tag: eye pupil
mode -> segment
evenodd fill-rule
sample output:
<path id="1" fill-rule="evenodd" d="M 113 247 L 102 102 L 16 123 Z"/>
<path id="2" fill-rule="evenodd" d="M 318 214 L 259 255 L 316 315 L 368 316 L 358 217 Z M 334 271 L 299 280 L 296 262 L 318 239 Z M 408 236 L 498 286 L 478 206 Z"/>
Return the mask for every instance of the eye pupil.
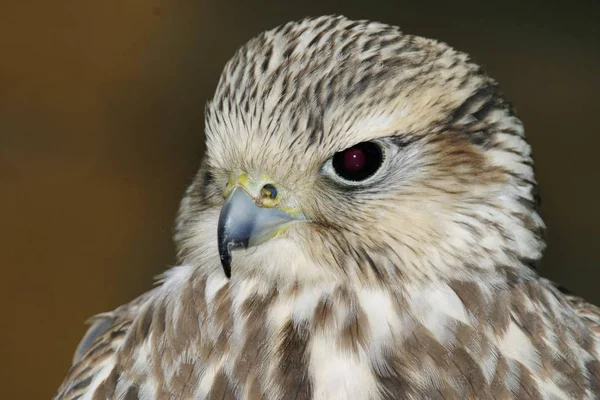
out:
<path id="1" fill-rule="evenodd" d="M 344 167 L 346 171 L 353 172 L 357 172 L 363 169 L 367 163 L 367 159 L 366 155 L 362 149 L 358 147 L 353 147 L 343 152 L 344 154 Z"/>
<path id="2" fill-rule="evenodd" d="M 383 155 L 380 146 L 371 142 L 363 142 L 340 152 L 335 154 L 332 161 L 332 165 L 336 173 L 343 179 L 351 181 L 362 181 L 373 175 L 379 168 L 383 161 Z"/>

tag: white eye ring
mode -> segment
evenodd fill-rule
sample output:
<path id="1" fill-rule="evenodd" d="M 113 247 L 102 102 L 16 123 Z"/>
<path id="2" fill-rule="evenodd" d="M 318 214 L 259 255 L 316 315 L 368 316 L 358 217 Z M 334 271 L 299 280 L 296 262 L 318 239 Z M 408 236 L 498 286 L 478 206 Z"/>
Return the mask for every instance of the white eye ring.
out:
<path id="1" fill-rule="evenodd" d="M 339 183 L 349 186 L 363 186 L 371 183 L 378 178 L 386 160 L 386 148 L 378 141 L 370 141 L 366 142 L 362 142 L 336 153 L 326 161 L 322 169 L 322 173 L 326 175 L 331 179 Z"/>

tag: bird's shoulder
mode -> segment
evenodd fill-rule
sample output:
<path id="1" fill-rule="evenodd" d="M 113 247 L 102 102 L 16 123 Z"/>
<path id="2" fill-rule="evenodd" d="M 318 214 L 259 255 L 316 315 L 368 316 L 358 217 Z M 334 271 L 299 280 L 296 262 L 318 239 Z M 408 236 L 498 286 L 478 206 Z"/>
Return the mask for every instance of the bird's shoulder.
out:
<path id="1" fill-rule="evenodd" d="M 581 297 L 580 297 L 561 287 L 558 288 L 563 294 L 565 298 L 569 303 L 574 311 L 588 326 L 598 339 L 600 339 L 600 307 L 590 303 Z"/>
<path id="2" fill-rule="evenodd" d="M 141 309 L 152 297 L 153 291 L 149 291 L 130 302 L 119 307 L 112 311 L 96 315 L 87 321 L 90 326 L 78 345 L 73 358 L 72 366 L 53 399 L 76 399 L 85 394 L 95 386 L 93 382 L 97 379 L 105 380 L 106 375 L 110 373 L 115 364 L 116 353 L 123 343 L 130 327 L 138 315 Z"/>

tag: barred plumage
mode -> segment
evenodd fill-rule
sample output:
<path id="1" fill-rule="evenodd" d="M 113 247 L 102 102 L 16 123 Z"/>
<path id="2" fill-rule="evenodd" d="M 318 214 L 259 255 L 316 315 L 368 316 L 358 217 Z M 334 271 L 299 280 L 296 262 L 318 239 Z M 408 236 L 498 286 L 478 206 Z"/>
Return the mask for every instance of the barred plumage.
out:
<path id="1" fill-rule="evenodd" d="M 55 399 L 187 399 L 465 399 L 590 399 L 600 397 L 600 320 L 597 308 L 576 297 L 562 293 L 534 271 L 545 246 L 530 148 L 525 139 L 522 125 L 495 82 L 464 55 L 437 41 L 406 35 L 389 25 L 329 16 L 289 23 L 264 33 L 244 45 L 226 65 L 214 97 L 206 109 L 207 153 L 203 164 L 182 202 L 175 234 L 180 265 L 167 271 L 158 287 L 126 306 L 98 316 L 77 350 L 73 366 Z M 248 195 L 266 212 L 276 211 L 290 223 L 256 242 L 251 234 L 243 245 L 222 245 L 225 204 Z M 340 180 L 328 162 L 334 154 L 362 142 L 376 143 L 385 155 L 377 172 L 363 183 Z M 264 181 L 277 190 L 259 199 Z M 224 253 L 233 249 L 228 279 Z"/>

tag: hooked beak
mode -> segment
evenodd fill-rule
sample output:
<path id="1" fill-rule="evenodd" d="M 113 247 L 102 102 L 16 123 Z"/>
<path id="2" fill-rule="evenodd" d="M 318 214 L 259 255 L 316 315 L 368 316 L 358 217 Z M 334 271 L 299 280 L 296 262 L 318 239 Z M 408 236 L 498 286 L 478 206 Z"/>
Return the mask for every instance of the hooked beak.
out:
<path id="1" fill-rule="evenodd" d="M 261 206 L 256 203 L 261 199 L 253 198 L 244 188 L 236 184 L 229 193 L 221 210 L 218 223 L 218 246 L 221 263 L 225 274 L 229 279 L 231 275 L 231 250 L 239 248 L 249 248 L 265 242 L 275 237 L 292 222 L 304 220 L 302 215 L 294 215 L 273 205 Z"/>

